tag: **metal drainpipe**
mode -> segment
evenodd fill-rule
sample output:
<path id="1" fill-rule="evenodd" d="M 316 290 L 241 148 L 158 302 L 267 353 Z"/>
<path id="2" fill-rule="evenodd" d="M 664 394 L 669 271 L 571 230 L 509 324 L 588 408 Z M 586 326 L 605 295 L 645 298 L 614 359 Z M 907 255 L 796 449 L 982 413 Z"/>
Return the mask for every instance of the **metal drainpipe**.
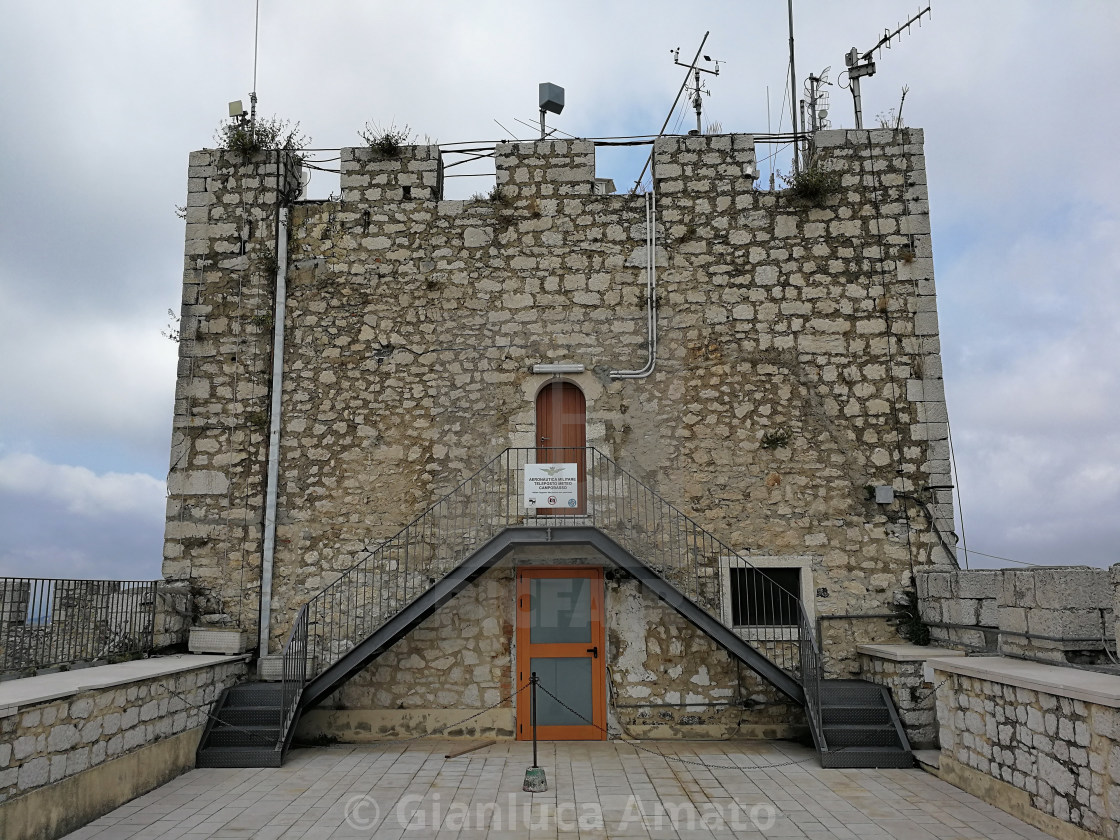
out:
<path id="1" fill-rule="evenodd" d="M 656 262 L 656 193 L 652 187 L 646 198 L 646 252 L 647 296 L 647 362 L 641 370 L 616 370 L 609 373 L 611 379 L 637 379 L 649 377 L 656 365 L 657 345 L 657 285 Z"/>
<path id="2" fill-rule="evenodd" d="M 274 556 L 275 548 L 281 420 L 281 404 L 283 377 L 284 335 L 286 295 L 287 248 L 289 208 L 283 207 L 280 211 L 276 248 L 277 272 L 274 314 L 274 330 L 269 439 L 261 580 L 259 644 L 258 656 L 263 656 L 268 654 Z"/>

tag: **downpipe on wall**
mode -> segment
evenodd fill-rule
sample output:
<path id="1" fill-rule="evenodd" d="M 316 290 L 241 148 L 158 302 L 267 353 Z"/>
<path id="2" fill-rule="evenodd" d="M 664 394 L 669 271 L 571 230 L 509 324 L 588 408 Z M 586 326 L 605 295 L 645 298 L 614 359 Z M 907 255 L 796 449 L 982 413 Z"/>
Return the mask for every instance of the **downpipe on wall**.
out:
<path id="1" fill-rule="evenodd" d="M 656 227 L 657 223 L 655 190 L 652 188 L 646 195 L 646 276 L 647 284 L 647 363 L 640 370 L 614 370 L 609 373 L 610 379 L 639 379 L 648 377 L 654 370 L 656 365 L 657 343 L 657 285 L 656 262 Z"/>
<path id="2" fill-rule="evenodd" d="M 278 473 L 280 450 L 282 385 L 283 381 L 284 335 L 286 300 L 286 284 L 289 207 L 280 207 L 276 246 L 277 270 L 274 315 L 269 442 L 262 556 L 258 656 L 268 655 L 272 588 L 276 534 L 276 517 L 278 490 Z"/>

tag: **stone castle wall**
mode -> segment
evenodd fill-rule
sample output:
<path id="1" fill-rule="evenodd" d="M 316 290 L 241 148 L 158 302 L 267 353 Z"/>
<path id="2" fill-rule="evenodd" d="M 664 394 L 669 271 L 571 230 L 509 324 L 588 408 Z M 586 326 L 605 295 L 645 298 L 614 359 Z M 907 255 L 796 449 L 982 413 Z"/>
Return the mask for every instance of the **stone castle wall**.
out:
<path id="1" fill-rule="evenodd" d="M 764 555 L 812 555 L 817 613 L 883 613 L 915 563 L 946 560 L 920 508 L 911 505 L 910 557 L 902 499 L 882 507 L 867 490 L 882 483 L 920 496 L 948 534 L 952 514 L 948 493 L 924 488 L 950 483 L 921 131 L 818 132 L 816 150 L 824 168 L 840 173 L 841 189 L 814 208 L 787 193 L 754 190 L 754 141 L 749 135 L 659 138 L 655 146 L 659 344 L 656 371 L 645 380 L 612 380 L 610 370 L 641 368 L 646 360 L 646 197 L 593 194 L 594 145 L 583 140 L 497 145 L 497 200 L 438 201 L 442 170 L 435 147 L 408 147 L 386 160 L 364 150 L 343 150 L 341 200 L 295 203 L 291 215 L 277 542 L 271 637 L 278 646 L 296 609 L 370 546 L 394 533 L 439 496 L 507 446 L 534 445 L 534 397 L 550 378 L 530 372 L 536 362 L 578 362 L 587 372 L 569 377 L 587 396 L 587 439 L 733 547 Z M 269 347 L 274 282 L 270 232 L 277 204 L 299 174 L 289 162 L 204 151 L 192 156 L 181 351 L 164 576 L 193 581 L 204 621 L 256 629 L 265 462 Z M 852 644 L 834 645 L 834 669 L 848 674 L 858 667 Z"/>

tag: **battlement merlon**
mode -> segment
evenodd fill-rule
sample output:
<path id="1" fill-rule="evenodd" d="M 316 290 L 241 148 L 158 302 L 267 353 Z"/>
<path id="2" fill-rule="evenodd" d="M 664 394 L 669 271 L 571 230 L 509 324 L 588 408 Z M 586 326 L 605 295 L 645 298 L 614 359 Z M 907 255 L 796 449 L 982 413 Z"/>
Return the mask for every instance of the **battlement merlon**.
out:
<path id="1" fill-rule="evenodd" d="M 653 141 L 653 174 L 658 194 L 740 194 L 754 190 L 759 157 L 755 135 L 749 134 L 662 136 Z M 595 141 L 569 139 L 520 142 L 498 142 L 493 149 L 496 183 L 507 200 L 536 198 L 545 199 L 594 195 L 597 174 L 596 169 Z M 341 150 L 341 196 L 343 203 L 376 203 L 409 200 L 439 200 L 443 193 L 444 165 L 438 145 L 415 145 L 384 152 L 366 147 L 348 147 Z M 925 185 L 921 128 L 896 131 L 891 129 L 818 131 L 812 137 L 813 147 L 834 161 L 832 166 L 853 173 L 867 169 L 862 160 L 876 154 L 888 158 L 904 153 L 910 160 L 909 186 Z"/>

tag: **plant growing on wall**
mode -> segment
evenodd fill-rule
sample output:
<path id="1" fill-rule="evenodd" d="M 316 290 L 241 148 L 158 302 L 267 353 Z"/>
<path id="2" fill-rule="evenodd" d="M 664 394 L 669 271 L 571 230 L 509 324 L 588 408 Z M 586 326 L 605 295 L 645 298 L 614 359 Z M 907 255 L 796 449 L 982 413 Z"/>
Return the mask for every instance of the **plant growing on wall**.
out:
<path id="1" fill-rule="evenodd" d="M 769 450 L 773 450 L 787 446 L 791 438 L 791 434 L 789 430 L 784 428 L 780 428 L 763 434 L 760 441 L 760 447 Z"/>
<path id="2" fill-rule="evenodd" d="M 253 123 L 241 117 L 233 117 L 222 122 L 215 134 L 215 141 L 219 147 L 237 152 L 245 156 L 264 150 L 281 150 L 298 151 L 307 147 L 311 143 L 311 138 L 301 133 L 297 122 L 293 124 L 288 120 L 277 117 L 267 118 L 259 118 Z"/>
<path id="3" fill-rule="evenodd" d="M 914 644 L 922 646 L 928 646 L 931 638 L 930 629 L 922 619 L 920 614 L 918 597 L 915 588 L 902 590 L 890 608 L 895 617 L 889 620 L 895 626 L 900 636 Z"/>
<path id="4" fill-rule="evenodd" d="M 399 128 L 393 122 L 384 128 L 376 123 L 367 122 L 364 128 L 358 132 L 359 136 L 379 159 L 394 159 L 399 157 L 403 146 L 410 144 L 416 139 L 416 135 L 410 133 L 410 127 L 406 124 Z"/>
<path id="5" fill-rule="evenodd" d="M 840 172 L 825 169 L 822 160 L 815 155 L 808 165 L 788 176 L 779 173 L 779 178 L 787 186 L 783 193 L 795 202 L 816 208 L 823 207 L 826 199 L 842 190 L 842 176 Z"/>

